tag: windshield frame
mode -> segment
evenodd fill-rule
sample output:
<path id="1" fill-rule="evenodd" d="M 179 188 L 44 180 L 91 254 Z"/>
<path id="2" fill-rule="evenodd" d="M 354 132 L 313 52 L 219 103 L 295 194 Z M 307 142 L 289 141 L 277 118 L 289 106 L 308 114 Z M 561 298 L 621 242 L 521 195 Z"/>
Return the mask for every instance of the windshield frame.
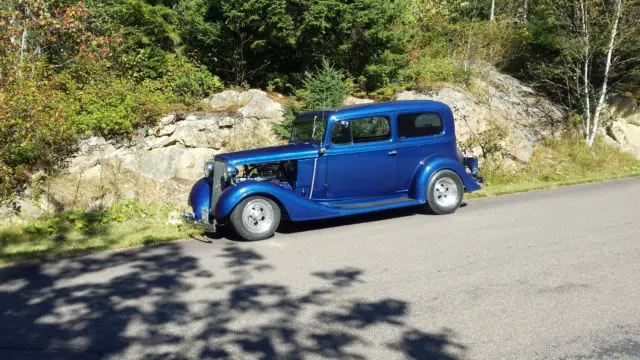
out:
<path id="1" fill-rule="evenodd" d="M 296 117 L 292 124 L 290 138 L 290 143 L 309 142 L 317 142 L 321 144 L 324 142 L 326 134 L 328 119 L 324 115 L 323 111 L 322 115 L 314 114 L 303 114 Z M 320 128 L 313 131 L 311 138 L 296 138 L 296 125 L 305 122 L 309 122 L 311 121 L 317 122 L 320 121 Z M 320 131 L 321 133 L 320 139 L 313 138 L 314 131 Z"/>

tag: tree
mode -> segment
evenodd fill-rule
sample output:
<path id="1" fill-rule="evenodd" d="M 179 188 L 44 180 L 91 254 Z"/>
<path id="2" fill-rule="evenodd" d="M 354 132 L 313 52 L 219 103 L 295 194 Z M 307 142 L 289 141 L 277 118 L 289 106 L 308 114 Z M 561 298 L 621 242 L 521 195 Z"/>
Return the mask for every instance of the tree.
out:
<path id="1" fill-rule="evenodd" d="M 590 130 L 587 124 L 587 144 L 590 148 L 592 146 L 598 129 L 600 115 L 604 106 L 608 88 L 608 82 L 612 64 L 612 57 L 616 43 L 616 37 L 618 33 L 618 25 L 622 10 L 622 0 L 614 0 L 614 6 L 613 24 L 611 27 L 609 43 L 607 47 L 606 63 L 604 71 L 603 80 L 601 85 L 599 98 L 593 114 L 593 126 Z"/>
<path id="2" fill-rule="evenodd" d="M 323 58 L 343 68 L 356 77 L 370 76 L 369 65 L 388 65 L 394 57 L 389 55 L 405 56 L 408 33 L 402 31 L 406 0 L 381 1 L 375 0 L 210 0 L 186 0 L 191 9 L 184 26 L 187 51 L 196 53 L 200 61 L 228 81 L 237 85 L 247 82 L 251 86 L 268 87 L 289 92 L 303 84 L 305 72 L 321 65 Z M 207 35 L 205 43 L 200 35 L 203 29 Z M 210 29 L 217 31 L 214 37 Z"/>
<path id="3" fill-rule="evenodd" d="M 638 63 L 638 56 L 630 49 L 637 49 L 638 25 L 638 5 L 633 0 L 612 0 L 608 1 L 586 0 L 580 0 L 573 2 L 542 1 L 538 4 L 537 9 L 530 23 L 530 41 L 528 69 L 530 76 L 537 79 L 538 87 L 548 92 L 558 101 L 564 104 L 568 109 L 578 112 L 582 118 L 582 132 L 587 146 L 592 147 L 601 122 L 601 114 L 612 86 L 624 82 L 626 75 L 616 71 L 620 68 L 626 68 Z"/>
<path id="4" fill-rule="evenodd" d="M 491 0 L 491 4 L 489 16 L 489 22 L 493 22 L 494 18 L 495 10 L 495 0 Z"/>

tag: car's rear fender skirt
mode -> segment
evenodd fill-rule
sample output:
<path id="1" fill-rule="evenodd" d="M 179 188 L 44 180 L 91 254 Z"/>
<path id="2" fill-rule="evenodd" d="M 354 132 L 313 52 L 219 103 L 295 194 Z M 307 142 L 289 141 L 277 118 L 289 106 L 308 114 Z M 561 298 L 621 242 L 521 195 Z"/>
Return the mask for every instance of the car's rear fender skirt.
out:
<path id="1" fill-rule="evenodd" d="M 245 181 L 235 186 L 231 186 L 224 191 L 220 197 L 212 212 L 215 219 L 224 219 L 228 217 L 237 204 L 247 197 L 254 195 L 268 196 L 280 203 L 292 221 L 300 221 L 336 217 L 341 215 L 341 211 L 338 209 L 327 207 L 307 198 L 301 196 L 289 190 L 274 184 L 267 182 Z"/>
<path id="2" fill-rule="evenodd" d="M 441 170 L 448 169 L 456 172 L 462 181 L 466 192 L 475 191 L 481 189 L 480 185 L 466 172 L 459 162 L 445 157 L 436 157 L 423 160 L 417 169 L 414 175 L 413 180 L 409 189 L 409 197 L 417 199 L 424 203 L 426 200 L 426 189 L 431 178 L 435 173 Z"/>

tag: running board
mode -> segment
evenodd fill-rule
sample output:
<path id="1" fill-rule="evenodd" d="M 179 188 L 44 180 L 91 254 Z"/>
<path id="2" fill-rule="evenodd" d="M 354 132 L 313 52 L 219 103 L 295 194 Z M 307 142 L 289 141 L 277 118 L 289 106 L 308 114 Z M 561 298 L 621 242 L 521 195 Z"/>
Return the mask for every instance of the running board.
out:
<path id="1" fill-rule="evenodd" d="M 338 209 L 346 210 L 350 210 L 371 208 L 398 204 L 414 202 L 416 201 L 415 199 L 404 197 L 400 198 L 396 198 L 376 201 L 368 202 L 357 203 L 353 204 L 337 205 L 330 206 L 330 207 Z"/>

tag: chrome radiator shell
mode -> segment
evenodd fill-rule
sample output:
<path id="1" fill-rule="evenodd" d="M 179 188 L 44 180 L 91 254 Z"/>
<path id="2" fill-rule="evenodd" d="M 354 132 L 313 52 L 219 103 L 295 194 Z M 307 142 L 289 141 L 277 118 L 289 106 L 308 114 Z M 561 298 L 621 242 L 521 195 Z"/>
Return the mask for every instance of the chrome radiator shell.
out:
<path id="1" fill-rule="evenodd" d="M 214 166 L 213 171 L 211 175 L 211 199 L 210 208 L 212 212 L 220 197 L 226 185 L 226 175 L 227 165 L 225 161 L 216 159 L 214 162 Z"/>

